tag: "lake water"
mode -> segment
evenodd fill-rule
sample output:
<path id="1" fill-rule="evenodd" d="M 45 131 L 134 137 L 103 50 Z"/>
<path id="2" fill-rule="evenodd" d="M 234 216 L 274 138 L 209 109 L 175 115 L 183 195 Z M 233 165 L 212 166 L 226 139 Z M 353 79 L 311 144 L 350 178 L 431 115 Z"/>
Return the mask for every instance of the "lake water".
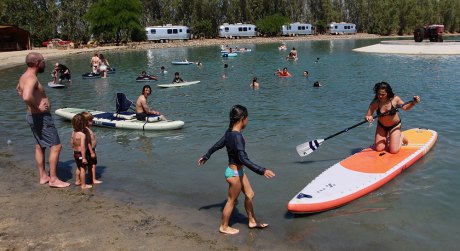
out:
<path id="1" fill-rule="evenodd" d="M 222 59 L 218 46 L 137 51 L 116 51 L 104 54 L 118 71 L 107 79 L 83 80 L 81 74 L 89 71 L 90 54 L 74 56 L 60 60 L 72 70 L 73 84 L 67 89 L 46 89 L 54 110 L 61 107 L 76 107 L 111 111 L 115 109 L 115 92 L 123 92 L 134 101 L 144 85 L 133 80 L 143 70 L 156 75 L 163 64 L 168 72 L 157 83 L 169 83 L 177 70 L 185 80 L 200 80 L 200 84 L 174 89 L 160 89 L 152 82 L 153 93 L 149 99 L 150 105 L 172 119 L 186 121 L 182 130 L 159 132 L 147 132 L 94 128 L 98 141 L 98 172 L 104 183 L 96 187 L 93 192 L 163 212 L 180 224 L 201 234 L 225 240 L 231 245 L 246 249 L 323 249 L 362 250 L 457 249 L 460 220 L 457 214 L 460 201 L 458 161 L 456 157 L 460 154 L 460 134 L 458 128 L 460 86 L 458 79 L 459 56 L 414 56 L 365 54 L 351 51 L 355 48 L 375 44 L 380 40 L 336 40 L 320 41 L 287 42 L 288 49 L 295 46 L 299 53 L 299 61 L 285 62 L 286 52 L 277 51 L 278 44 L 258 44 L 240 45 L 253 50 L 234 58 Z M 404 128 L 422 127 L 436 130 L 439 134 L 438 140 L 431 152 L 385 186 L 370 194 L 338 209 L 307 216 L 293 216 L 285 208 L 289 200 L 308 183 L 328 167 L 345 158 L 357 149 L 371 145 L 376 126 L 363 125 L 328 141 L 312 154 L 302 159 L 296 154 L 296 145 L 318 138 L 323 138 L 361 121 L 373 96 L 372 87 L 379 81 L 389 81 L 396 94 L 408 101 L 413 95 L 421 95 L 422 102 L 409 112 L 401 112 Z M 249 110 L 249 125 L 244 131 L 248 155 L 253 161 L 274 170 L 276 177 L 270 180 L 251 172 L 247 172 L 255 192 L 255 211 L 258 219 L 271 224 L 268 229 L 261 231 L 248 230 L 242 196 L 232 218 L 232 225 L 242 231 L 236 237 L 217 234 L 222 208 L 226 200 L 227 186 L 223 176 L 227 158 L 225 150 L 218 151 L 202 168 L 196 165 L 197 159 L 222 136 L 228 125 L 228 113 L 233 104 L 244 104 Z M 33 162 L 33 138 L 25 119 L 25 107 L 15 90 L 17 80 L 26 68 L 22 66 L 0 71 L 0 95 L 3 111 L 0 117 L 0 150 L 13 156 L 25 168 L 35 169 Z M 63 144 L 59 167 L 59 176 L 74 183 L 74 162 L 69 143 L 72 124 L 53 115 Z M 175 66 L 169 62 L 185 59 L 203 62 L 201 69 L 195 65 Z M 293 77 L 284 79 L 273 76 L 273 71 L 286 66 Z M 47 72 L 38 76 L 43 85 L 50 80 L 51 65 L 57 60 L 47 60 Z M 256 75 L 261 86 L 260 90 L 253 90 L 248 86 Z M 321 81 L 324 86 L 320 88 L 311 87 L 314 81 Z M 303 77 L 303 70 L 311 72 L 308 78 Z M 230 66 L 224 70 L 224 63 Z"/>

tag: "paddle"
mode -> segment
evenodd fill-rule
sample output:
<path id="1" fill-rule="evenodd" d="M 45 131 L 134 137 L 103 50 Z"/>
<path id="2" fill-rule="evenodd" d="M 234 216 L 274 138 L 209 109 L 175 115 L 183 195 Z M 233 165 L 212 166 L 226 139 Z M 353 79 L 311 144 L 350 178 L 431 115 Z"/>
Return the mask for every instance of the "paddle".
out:
<path id="1" fill-rule="evenodd" d="M 297 153 L 302 157 L 310 154 L 314 151 L 318 149 L 321 144 L 325 141 L 341 134 L 346 132 L 367 122 L 369 121 L 365 120 L 361 122 L 345 129 L 341 131 L 327 137 L 323 139 L 317 139 L 301 144 L 296 147 Z M 409 101 L 401 105 L 398 105 L 394 108 L 390 110 L 379 115 L 374 115 L 373 117 L 374 119 L 378 117 L 387 115 L 388 114 L 393 111 L 395 111 L 404 106 L 408 104 L 413 102 L 414 101 Z"/>

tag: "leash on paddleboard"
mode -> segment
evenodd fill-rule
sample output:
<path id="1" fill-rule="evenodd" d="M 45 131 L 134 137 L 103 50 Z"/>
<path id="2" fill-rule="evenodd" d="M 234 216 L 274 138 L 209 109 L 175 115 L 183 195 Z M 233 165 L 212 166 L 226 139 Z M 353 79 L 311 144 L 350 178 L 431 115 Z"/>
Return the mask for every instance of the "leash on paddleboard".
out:
<path id="1" fill-rule="evenodd" d="M 363 124 L 369 122 L 366 120 L 363 121 L 354 125 L 334 134 L 327 137 L 323 139 L 317 139 L 301 144 L 296 147 L 297 153 L 302 157 L 303 157 L 310 154 L 314 151 L 318 149 L 323 142 L 348 131 Z M 401 105 L 397 105 L 396 107 L 389 110 L 379 115 L 374 115 L 373 117 L 374 119 L 379 117 L 388 115 L 391 112 L 396 111 L 404 106 L 414 102 L 415 101 L 411 100 Z"/>

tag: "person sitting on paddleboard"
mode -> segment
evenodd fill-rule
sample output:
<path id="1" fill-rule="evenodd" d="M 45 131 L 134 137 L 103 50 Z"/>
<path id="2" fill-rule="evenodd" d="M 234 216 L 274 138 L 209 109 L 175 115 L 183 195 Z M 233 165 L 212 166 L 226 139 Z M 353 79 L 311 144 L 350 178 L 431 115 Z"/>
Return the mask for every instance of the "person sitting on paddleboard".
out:
<path id="1" fill-rule="evenodd" d="M 173 84 L 176 83 L 181 83 L 185 82 L 180 76 L 179 72 L 175 72 L 175 76 L 172 82 Z"/>
<path id="2" fill-rule="evenodd" d="M 404 101 L 393 93 L 391 86 L 385 82 L 378 82 L 373 88 L 375 95 L 374 99 L 372 100 L 366 113 L 365 118 L 369 123 L 374 121 L 373 115 L 375 111 L 378 117 L 374 147 L 377 152 L 386 150 L 394 155 L 399 152 L 401 145 L 405 145 L 408 143 L 406 137 L 400 133 L 402 125 L 401 120 L 396 108 L 404 104 Z M 414 96 L 412 102 L 399 108 L 407 111 L 414 107 L 414 106 L 421 101 L 419 96 Z M 387 112 L 389 114 L 382 115 Z"/>
<path id="3" fill-rule="evenodd" d="M 253 206 L 253 200 L 254 194 L 247 175 L 244 170 L 243 166 L 247 167 L 256 173 L 267 178 L 271 178 L 275 177 L 275 173 L 268 169 L 260 166 L 252 162 L 249 158 L 245 150 L 245 141 L 241 132 L 245 128 L 248 123 L 248 111 L 244 106 L 236 105 L 232 107 L 229 115 L 230 119 L 229 127 L 222 138 L 209 149 L 207 153 L 198 160 L 198 165 L 204 165 L 209 159 L 213 153 L 226 146 L 228 157 L 228 164 L 224 173 L 225 179 L 229 185 L 228 192 L 228 198 L 223 210 L 221 223 L 219 231 L 225 234 L 236 234 L 240 231 L 229 226 L 229 221 L 237 199 L 241 191 L 245 194 L 245 208 L 248 215 L 248 226 L 250 229 L 259 228 L 266 228 L 268 224 L 258 222 L 255 217 Z"/>
<path id="4" fill-rule="evenodd" d="M 135 105 L 136 109 L 136 118 L 141 121 L 145 121 L 149 122 L 151 121 L 166 120 L 166 118 L 158 111 L 157 111 L 150 109 L 147 103 L 147 99 L 148 97 L 151 93 L 151 87 L 148 85 L 144 85 L 146 86 L 143 86 L 141 95 L 138 98 Z"/>

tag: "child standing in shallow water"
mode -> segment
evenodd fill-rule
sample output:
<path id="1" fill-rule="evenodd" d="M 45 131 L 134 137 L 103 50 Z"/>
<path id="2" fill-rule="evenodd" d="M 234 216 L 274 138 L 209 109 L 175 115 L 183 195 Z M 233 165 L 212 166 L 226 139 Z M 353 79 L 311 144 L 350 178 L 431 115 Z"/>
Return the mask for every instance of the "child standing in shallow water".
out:
<path id="1" fill-rule="evenodd" d="M 198 165 L 204 165 L 213 153 L 225 146 L 227 150 L 229 162 L 224 174 L 226 180 L 229 185 L 227 201 L 223 210 L 222 220 L 219 231 L 226 234 L 236 234 L 240 231 L 229 226 L 229 221 L 238 196 L 242 190 L 245 196 L 245 207 L 248 217 L 248 226 L 250 229 L 257 228 L 266 228 L 268 224 L 258 222 L 255 217 L 253 206 L 253 202 L 254 192 L 244 171 L 243 166 L 247 167 L 258 174 L 263 175 L 267 178 L 275 177 L 275 173 L 250 161 L 245 150 L 245 141 L 241 133 L 248 123 L 248 113 L 246 107 L 239 105 L 235 105 L 230 112 L 230 120 L 229 127 L 222 138 L 201 157 L 198 161 Z"/>
<path id="2" fill-rule="evenodd" d="M 72 147 L 74 154 L 74 158 L 77 166 L 76 173 L 76 180 L 75 184 L 83 189 L 91 188 L 92 186 L 86 184 L 85 173 L 85 167 L 88 163 L 85 155 L 87 142 L 86 140 L 86 136 L 84 132 L 86 125 L 86 120 L 82 114 L 76 114 L 72 119 L 72 124 L 74 131 L 72 132 L 71 141 Z"/>
<path id="3" fill-rule="evenodd" d="M 95 149 L 96 149 L 97 143 L 96 137 L 90 127 L 92 126 L 93 116 L 90 112 L 83 112 L 81 113 L 85 118 L 86 122 L 85 133 L 87 141 L 87 144 L 86 157 L 88 161 L 88 173 L 90 177 L 92 184 L 99 184 L 103 182 L 101 181 L 96 179 L 96 173 L 97 157 Z"/>

